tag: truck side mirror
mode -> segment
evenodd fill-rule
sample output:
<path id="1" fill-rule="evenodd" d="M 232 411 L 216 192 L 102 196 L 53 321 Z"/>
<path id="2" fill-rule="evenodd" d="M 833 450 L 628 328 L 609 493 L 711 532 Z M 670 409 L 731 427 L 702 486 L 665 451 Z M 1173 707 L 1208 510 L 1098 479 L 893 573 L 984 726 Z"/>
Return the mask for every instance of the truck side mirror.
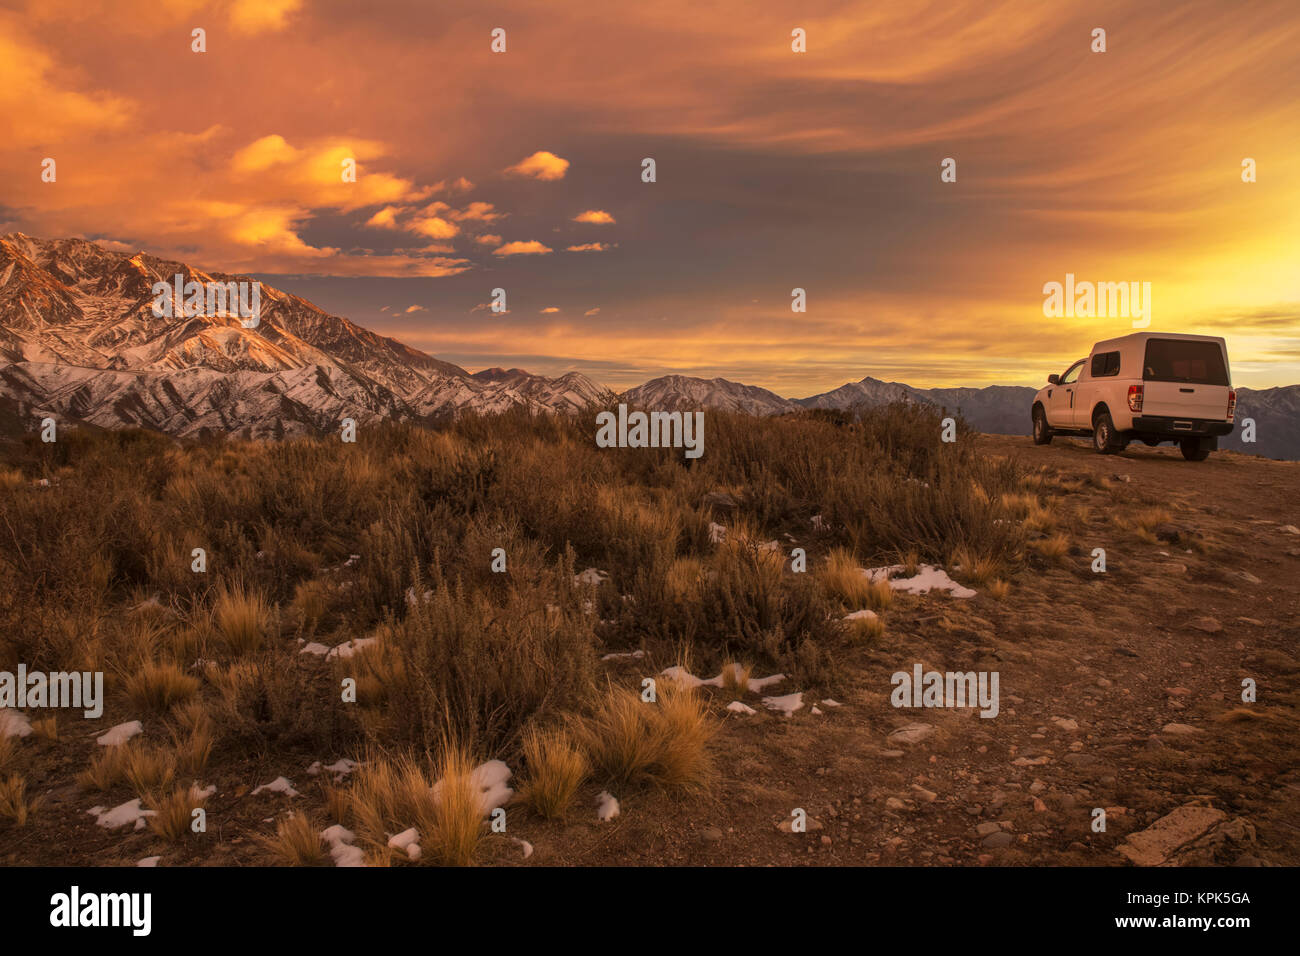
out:
<path id="1" fill-rule="evenodd" d="M 1059 385 L 1060 381 L 1060 376 L 1056 374 L 1051 374 L 1048 378 L 1048 383 L 1052 385 Z"/>

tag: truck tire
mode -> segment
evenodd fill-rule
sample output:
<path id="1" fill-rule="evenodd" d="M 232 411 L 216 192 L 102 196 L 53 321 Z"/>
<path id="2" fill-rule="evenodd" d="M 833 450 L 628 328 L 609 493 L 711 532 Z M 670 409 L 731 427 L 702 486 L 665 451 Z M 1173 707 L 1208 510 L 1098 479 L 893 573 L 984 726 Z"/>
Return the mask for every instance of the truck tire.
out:
<path id="1" fill-rule="evenodd" d="M 1035 405 L 1033 412 L 1033 441 L 1035 445 L 1042 445 L 1051 444 L 1053 433 L 1047 422 L 1044 409 L 1041 405 Z"/>
<path id="2" fill-rule="evenodd" d="M 1210 453 L 1211 449 L 1207 447 L 1198 439 L 1184 439 L 1180 441 L 1180 449 L 1184 458 L 1189 461 L 1203 461 L 1207 459 Z"/>
<path id="3" fill-rule="evenodd" d="M 1115 454 L 1124 450 L 1129 443 L 1118 436 L 1111 417 L 1108 412 L 1103 411 L 1095 418 L 1093 440 L 1095 450 L 1101 454 Z"/>

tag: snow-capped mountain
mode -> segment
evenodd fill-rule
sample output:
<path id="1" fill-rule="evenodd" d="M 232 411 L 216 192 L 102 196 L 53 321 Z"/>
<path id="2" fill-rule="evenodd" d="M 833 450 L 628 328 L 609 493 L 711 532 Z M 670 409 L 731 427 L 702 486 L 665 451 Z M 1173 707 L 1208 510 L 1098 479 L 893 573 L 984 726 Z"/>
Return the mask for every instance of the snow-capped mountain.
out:
<path id="1" fill-rule="evenodd" d="M 323 311 L 299 297 L 261 283 L 259 323 L 246 329 L 234 308 L 211 315 L 159 317 L 153 311 L 155 281 L 172 283 L 177 275 L 200 283 L 254 281 L 247 277 L 207 272 L 142 253 L 129 256 L 81 239 L 41 240 L 17 233 L 0 237 L 0 400 L 28 420 L 46 417 L 107 427 L 142 425 L 182 436 L 212 429 L 254 437 L 270 437 L 337 428 L 342 417 L 368 423 L 383 418 L 425 420 L 472 412 L 496 412 L 514 407 L 571 412 L 612 399 L 612 393 L 576 372 L 554 379 L 522 372 L 477 375 Z"/>
<path id="2" fill-rule="evenodd" d="M 760 415 L 780 414 L 799 410 L 799 404 L 760 387 L 746 385 L 719 378 L 710 380 L 678 375 L 670 375 L 654 379 L 627 391 L 621 396 L 622 400 L 644 408 L 674 411 L 713 409 Z"/>

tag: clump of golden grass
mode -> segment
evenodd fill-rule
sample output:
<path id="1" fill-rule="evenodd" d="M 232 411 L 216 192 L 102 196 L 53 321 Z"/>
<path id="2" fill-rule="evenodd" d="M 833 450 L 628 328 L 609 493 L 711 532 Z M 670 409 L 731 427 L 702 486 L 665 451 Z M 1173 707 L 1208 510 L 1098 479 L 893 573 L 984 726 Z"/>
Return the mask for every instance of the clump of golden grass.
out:
<path id="1" fill-rule="evenodd" d="M 136 707 L 155 713 L 164 713 L 176 705 L 189 700 L 199 691 L 200 683 L 198 679 L 186 673 L 174 662 L 147 660 L 126 678 L 125 689 L 128 698 Z"/>
<path id="2" fill-rule="evenodd" d="M 863 642 L 876 640 L 883 636 L 885 629 L 883 620 L 877 615 L 854 618 L 844 622 L 851 636 L 854 640 Z"/>
<path id="3" fill-rule="evenodd" d="M 656 734 L 661 738 L 660 754 L 654 770 L 654 779 L 660 785 L 672 788 L 690 790 L 702 789 L 708 783 L 711 767 L 708 745 L 717 727 L 708 715 L 706 700 L 693 690 L 670 684 L 669 690 L 658 694 L 658 721 L 652 723 Z"/>
<path id="4" fill-rule="evenodd" d="M 909 550 L 903 556 L 900 562 L 903 565 L 906 576 L 911 577 L 916 575 L 919 571 L 921 560 L 917 550 Z"/>
<path id="5" fill-rule="evenodd" d="M 862 608 L 870 598 L 871 582 L 850 551 L 843 548 L 835 548 L 828 555 L 825 563 L 819 574 L 820 583 L 827 594 L 837 599 L 847 607 Z"/>
<path id="6" fill-rule="evenodd" d="M 673 560 L 666 570 L 664 581 L 667 594 L 676 601 L 685 601 L 697 594 L 700 580 L 704 572 L 703 562 L 697 557 L 680 557 Z"/>
<path id="7" fill-rule="evenodd" d="M 327 852 L 319 832 L 305 814 L 292 813 L 277 822 L 275 836 L 260 836 L 255 839 L 274 856 L 280 864 L 290 866 L 324 866 L 328 860 Z"/>
<path id="8" fill-rule="evenodd" d="M 1030 510 L 1038 506 L 1038 500 L 1036 494 L 1021 492 L 1003 494 L 1000 498 L 1000 502 L 1008 517 L 1023 519 L 1029 514 Z"/>
<path id="9" fill-rule="evenodd" d="M 351 798 L 349 793 L 346 789 L 322 782 L 322 788 L 327 818 L 333 824 L 346 825 L 351 807 Z"/>
<path id="10" fill-rule="evenodd" d="M 432 846 L 421 845 L 424 855 L 445 866 L 467 866 L 473 863 L 482 837 L 483 815 L 479 794 L 472 777 L 474 766 L 467 752 L 460 746 L 446 745 L 436 766 L 438 777 L 430 810 L 417 816 L 417 826 L 425 842 L 432 842 Z"/>
<path id="11" fill-rule="evenodd" d="M 748 682 L 753 670 L 752 665 L 729 661 L 724 664 L 721 671 L 722 683 L 721 689 L 725 695 L 735 699 L 743 698 L 749 691 Z"/>
<path id="12" fill-rule="evenodd" d="M 1026 512 L 1023 523 L 1028 530 L 1046 534 L 1052 532 L 1057 526 L 1057 515 L 1053 508 L 1049 505 L 1040 504 L 1036 501 Z"/>
<path id="13" fill-rule="evenodd" d="M 700 696 L 692 689 L 681 687 L 671 680 L 659 683 L 656 702 L 644 702 L 636 692 L 611 686 L 590 716 L 573 722 L 573 730 L 593 767 L 613 785 L 622 786 L 646 782 L 668 787 L 699 788 L 707 782 L 709 770 L 708 743 L 716 729 Z"/>
<path id="14" fill-rule="evenodd" d="M 170 751 L 160 748 L 143 745 L 131 748 L 127 758 L 124 772 L 125 782 L 143 799 L 156 799 L 155 795 L 171 786 L 176 770 L 175 755 Z"/>
<path id="15" fill-rule="evenodd" d="M 987 593 L 995 600 L 1000 601 L 1004 600 L 1009 596 L 1011 588 L 1010 582 L 1000 578 L 995 578 L 987 584 Z"/>
<path id="16" fill-rule="evenodd" d="M 180 772 L 194 776 L 201 774 L 206 768 L 210 757 L 215 737 L 212 721 L 201 701 L 195 700 L 179 706 L 172 711 L 178 725 L 171 730 L 176 766 Z"/>
<path id="17" fill-rule="evenodd" d="M 241 585 L 224 587 L 219 591 L 213 610 L 215 624 L 228 649 L 237 656 L 247 655 L 260 649 L 264 641 L 271 614 L 262 595 Z"/>
<path id="18" fill-rule="evenodd" d="M 151 808 L 157 813 L 149 819 L 149 826 L 158 835 L 169 841 L 175 842 L 192 830 L 194 818 L 193 811 L 203 807 L 207 799 L 195 784 L 188 787 L 177 787 L 164 797 L 151 799 Z"/>
<path id="19" fill-rule="evenodd" d="M 334 591 L 332 584 L 324 579 L 318 578 L 301 582 L 296 586 L 293 599 L 290 606 L 301 622 L 305 624 L 319 624 L 329 612 Z"/>
<path id="20" fill-rule="evenodd" d="M 996 575 L 1000 569 L 1000 562 L 988 555 L 976 555 L 968 548 L 959 548 L 953 552 L 950 563 L 957 569 L 962 576 L 977 585 L 984 585 Z"/>
<path id="21" fill-rule="evenodd" d="M 1069 553 L 1070 539 L 1068 535 L 1063 533 L 1058 533 L 1048 537 L 1029 542 L 1028 546 L 1044 558 L 1053 561 L 1060 561 Z"/>
<path id="22" fill-rule="evenodd" d="M 0 772 L 4 772 L 16 758 L 18 746 L 13 737 L 0 735 Z"/>
<path id="23" fill-rule="evenodd" d="M 525 734 L 523 741 L 523 751 L 528 773 L 519 791 L 520 798 L 536 812 L 547 819 L 559 819 L 566 816 L 588 771 L 587 758 L 574 743 L 570 734 L 560 727 L 541 731 L 531 727 Z"/>
<path id="24" fill-rule="evenodd" d="M 128 742 L 117 746 L 102 748 L 92 759 L 87 769 L 78 774 L 77 781 L 84 788 L 102 791 L 107 791 L 124 782 L 134 745 Z"/>
<path id="25" fill-rule="evenodd" d="M 0 780 L 0 818 L 10 819 L 18 826 L 25 826 L 29 816 L 38 806 L 39 800 L 27 800 L 25 778 L 18 774 L 12 773 Z"/>
<path id="26" fill-rule="evenodd" d="M 1136 536 L 1145 543 L 1155 545 L 1160 543 L 1154 532 L 1155 527 L 1170 521 L 1172 517 L 1169 511 L 1162 507 L 1149 507 L 1135 513 L 1130 520 Z"/>

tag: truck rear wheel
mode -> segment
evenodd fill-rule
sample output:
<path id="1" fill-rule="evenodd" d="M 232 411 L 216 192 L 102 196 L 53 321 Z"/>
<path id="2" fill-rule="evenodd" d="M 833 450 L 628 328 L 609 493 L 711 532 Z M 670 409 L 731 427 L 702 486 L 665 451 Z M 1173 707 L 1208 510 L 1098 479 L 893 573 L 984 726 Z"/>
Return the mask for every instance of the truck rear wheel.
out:
<path id="1" fill-rule="evenodd" d="M 1094 449 L 1101 454 L 1113 454 L 1123 451 L 1127 446 L 1128 442 L 1120 438 L 1117 433 L 1109 413 L 1103 411 L 1098 415 L 1094 424 Z"/>
<path id="2" fill-rule="evenodd" d="M 1189 461 L 1203 461 L 1207 459 L 1210 453 L 1211 449 L 1204 443 L 1198 439 L 1184 439 L 1180 441 L 1180 449 L 1184 458 Z"/>

